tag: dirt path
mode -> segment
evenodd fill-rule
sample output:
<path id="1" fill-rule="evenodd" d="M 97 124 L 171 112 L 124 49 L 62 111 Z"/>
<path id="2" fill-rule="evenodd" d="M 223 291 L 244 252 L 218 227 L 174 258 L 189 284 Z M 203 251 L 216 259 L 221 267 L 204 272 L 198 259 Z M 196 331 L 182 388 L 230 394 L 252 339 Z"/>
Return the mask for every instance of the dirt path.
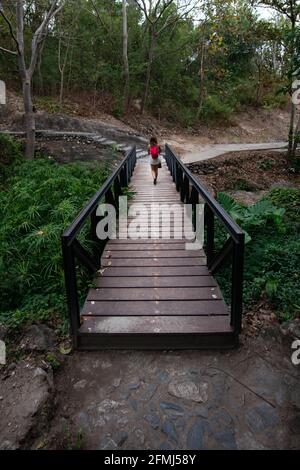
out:
<path id="1" fill-rule="evenodd" d="M 252 143 L 232 143 L 224 144 L 204 145 L 194 140 L 191 142 L 184 139 L 179 139 L 177 140 L 169 140 L 168 143 L 175 148 L 180 156 L 181 156 L 184 163 L 192 163 L 209 159 L 231 152 L 260 150 L 281 149 L 285 148 L 288 144 L 284 141 L 280 142 Z"/>

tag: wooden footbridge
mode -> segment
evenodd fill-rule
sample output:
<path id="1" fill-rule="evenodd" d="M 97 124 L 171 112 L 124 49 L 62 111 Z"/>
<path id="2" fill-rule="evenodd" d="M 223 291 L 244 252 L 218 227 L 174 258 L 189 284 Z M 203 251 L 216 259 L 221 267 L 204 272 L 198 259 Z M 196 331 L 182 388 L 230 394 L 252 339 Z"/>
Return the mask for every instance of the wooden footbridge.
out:
<path id="1" fill-rule="evenodd" d="M 95 195 L 62 236 L 62 244 L 67 297 L 72 335 L 75 347 L 79 349 L 184 349 L 229 348 L 236 346 L 241 328 L 244 242 L 244 233 L 218 203 L 189 171 L 170 147 L 166 144 L 165 157 L 159 175 L 157 187 L 153 185 L 149 164 L 142 159 L 137 160 L 134 146 L 127 154 L 119 166 Z M 160 214 L 155 222 L 146 216 L 140 218 L 139 237 L 110 239 L 106 244 L 96 236 L 96 228 L 101 217 L 97 216 L 97 208 L 100 202 L 112 203 L 119 215 L 119 199 L 125 187 L 134 193 L 128 205 L 140 203 L 149 208 L 152 203 L 185 205 L 190 203 L 193 209 L 189 227 L 183 236 L 179 230 L 179 219 L 172 218 L 170 228 L 171 238 L 164 238 L 165 223 L 164 216 Z M 194 234 L 197 203 L 204 203 L 205 249 L 187 250 L 186 245 Z M 213 274 L 231 259 L 231 305 L 226 304 Z M 79 298 L 80 273 L 83 273 L 82 266 L 88 269 L 93 280 L 85 300 Z M 228 235 L 223 248 L 215 254 L 215 219 L 222 224 Z M 84 248 L 83 233 L 87 234 L 86 223 L 90 223 L 89 240 Z M 134 219 L 128 216 L 128 225 Z"/>

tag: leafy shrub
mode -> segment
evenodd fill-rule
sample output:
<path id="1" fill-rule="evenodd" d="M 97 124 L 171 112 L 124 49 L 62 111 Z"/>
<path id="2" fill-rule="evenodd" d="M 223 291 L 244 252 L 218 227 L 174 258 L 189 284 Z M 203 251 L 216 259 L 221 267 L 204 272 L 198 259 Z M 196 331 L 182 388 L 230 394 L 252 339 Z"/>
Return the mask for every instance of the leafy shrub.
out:
<path id="1" fill-rule="evenodd" d="M 289 227 L 289 231 L 293 230 L 298 230 L 300 225 L 300 190 L 295 188 L 276 188 L 270 191 L 266 197 L 266 199 L 272 202 L 275 206 L 281 207 L 285 209 L 286 221 Z"/>
<path id="2" fill-rule="evenodd" d="M 235 180 L 233 184 L 233 189 L 235 190 L 250 191 L 254 191 L 258 188 L 257 187 L 247 180 L 242 178 L 239 178 Z"/>
<path id="3" fill-rule="evenodd" d="M 252 229 L 258 226 L 265 226 L 271 222 L 279 232 L 285 232 L 285 227 L 282 221 L 285 209 L 275 207 L 269 200 L 265 199 L 261 200 L 250 206 L 244 206 L 238 203 L 226 193 L 218 193 L 218 200 L 230 215 L 244 230 L 246 235 L 245 240 L 247 244 L 252 239 L 248 232 Z"/>
<path id="4" fill-rule="evenodd" d="M 259 168 L 264 170 L 268 170 L 272 168 L 276 165 L 276 161 L 273 159 L 263 159 L 258 165 Z"/>
<path id="5" fill-rule="evenodd" d="M 231 216 L 246 232 L 244 280 L 244 304 L 249 307 L 263 297 L 270 302 L 277 312 L 280 319 L 288 319 L 300 314 L 300 276 L 299 272 L 300 258 L 300 242 L 299 238 L 300 218 L 300 190 L 280 188 L 273 190 L 265 197 L 252 206 L 246 207 L 238 203 L 226 193 L 219 193 L 218 200 Z M 230 300 L 231 273 L 229 262 L 217 277 L 226 299 Z M 227 237 L 225 232 L 217 223 L 216 228 L 216 236 L 217 248 L 221 247 Z"/>
<path id="6" fill-rule="evenodd" d="M 64 319 L 65 309 L 65 296 L 61 249 L 61 234 L 103 182 L 107 172 L 93 164 L 77 164 L 59 165 L 51 159 L 42 158 L 32 161 L 24 161 L 15 167 L 13 176 L 7 180 L 6 190 L 0 193 L 1 221 L 0 232 L 0 301 L 1 309 L 0 318 L 12 326 L 18 326 L 24 322 L 51 319 L 54 315 Z M 81 241 L 83 242 L 88 231 L 88 225 L 83 231 Z M 80 290 L 84 287 L 84 281 L 78 285 Z"/>
<path id="7" fill-rule="evenodd" d="M 280 93 L 274 93 L 274 91 L 272 91 L 265 96 L 263 100 L 263 107 L 266 109 L 275 109 L 282 108 L 286 107 L 288 100 L 288 98 L 286 94 Z"/>
<path id="8" fill-rule="evenodd" d="M 13 169 L 13 165 L 22 158 L 21 148 L 21 144 L 13 139 L 9 136 L 5 134 L 0 134 L 0 184 L 4 182 L 7 177 L 11 174 Z"/>
<path id="9" fill-rule="evenodd" d="M 205 98 L 203 105 L 202 116 L 206 119 L 210 121 L 229 121 L 232 115 L 235 107 L 229 104 L 221 97 L 216 95 L 210 95 Z"/>

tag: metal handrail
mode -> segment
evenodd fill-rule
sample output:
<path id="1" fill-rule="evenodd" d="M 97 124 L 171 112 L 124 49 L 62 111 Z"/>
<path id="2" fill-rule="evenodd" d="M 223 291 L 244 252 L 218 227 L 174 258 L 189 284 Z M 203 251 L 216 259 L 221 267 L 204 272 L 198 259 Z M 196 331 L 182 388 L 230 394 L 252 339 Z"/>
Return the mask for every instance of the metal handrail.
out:
<path id="1" fill-rule="evenodd" d="M 194 176 L 167 143 L 165 146 L 165 158 L 177 190 L 180 194 L 182 202 L 196 204 L 199 202 L 199 194 L 205 202 L 205 226 L 207 230 L 207 240 L 206 245 L 207 265 L 212 274 L 216 272 L 224 262 L 228 255 L 232 253 L 232 277 L 231 300 L 231 324 L 237 336 L 241 329 L 242 307 L 243 284 L 244 245 L 245 235 L 243 231 L 224 209 L 198 180 Z M 214 254 L 214 219 L 215 215 L 226 229 L 230 237 L 225 243 L 219 253 Z"/>
<path id="2" fill-rule="evenodd" d="M 64 231 L 62 236 L 68 239 L 68 243 L 71 243 L 78 233 L 82 227 L 86 220 L 92 213 L 96 207 L 99 201 L 107 192 L 111 187 L 116 178 L 126 166 L 127 162 L 131 162 L 133 154 L 136 152 L 136 148 L 134 145 L 129 151 L 119 165 L 98 191 L 94 195 L 87 204 L 76 217 L 70 226 Z M 129 167 L 129 172 L 132 174 L 133 168 Z M 136 161 L 136 154 L 134 158 Z M 128 182 L 127 180 L 125 186 L 126 186 Z M 128 180 L 128 175 L 126 179 Z M 133 165 L 134 167 L 135 160 Z"/>
<path id="3" fill-rule="evenodd" d="M 213 212 L 219 219 L 233 238 L 238 242 L 244 237 L 244 232 L 238 225 L 229 215 L 225 210 L 213 197 L 203 185 L 199 182 L 176 154 L 167 143 L 166 146 L 166 153 L 171 152 L 172 156 L 176 162 L 183 171 L 188 178 L 190 182 L 205 201 Z"/>
<path id="4" fill-rule="evenodd" d="M 116 169 L 103 185 L 80 212 L 69 227 L 62 233 L 62 247 L 64 270 L 66 291 L 71 333 L 73 340 L 74 347 L 77 347 L 77 336 L 80 325 L 80 310 L 77 286 L 76 265 L 76 261 L 84 265 L 90 272 L 94 272 L 100 267 L 96 255 L 102 254 L 105 245 L 97 239 L 96 232 L 96 228 L 99 218 L 96 214 L 99 200 L 105 196 L 107 202 L 112 201 L 118 209 L 118 198 L 122 193 L 122 188 L 128 186 L 136 163 L 136 148 L 134 145 Z M 97 247 L 92 255 L 86 251 L 76 238 L 89 217 L 91 224 L 91 235 Z"/>

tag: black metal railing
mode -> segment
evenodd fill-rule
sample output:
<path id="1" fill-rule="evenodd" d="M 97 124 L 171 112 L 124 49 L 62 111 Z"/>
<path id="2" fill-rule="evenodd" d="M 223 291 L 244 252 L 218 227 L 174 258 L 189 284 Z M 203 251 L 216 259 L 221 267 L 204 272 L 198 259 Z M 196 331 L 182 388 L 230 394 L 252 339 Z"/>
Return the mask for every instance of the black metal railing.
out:
<path id="1" fill-rule="evenodd" d="M 127 187 L 130 181 L 136 162 L 136 147 L 134 146 L 126 155 L 120 164 L 103 185 L 78 215 L 73 222 L 64 232 L 62 236 L 62 248 L 66 291 L 71 331 L 72 336 L 75 344 L 80 321 L 80 308 L 78 294 L 76 272 L 76 263 L 79 262 L 88 269 L 91 273 L 95 273 L 100 268 L 101 256 L 105 246 L 105 242 L 98 239 L 96 235 L 96 227 L 101 217 L 97 216 L 97 207 L 101 200 L 114 206 L 118 213 L 119 203 L 119 197 L 123 192 L 123 188 Z M 89 220 L 90 222 L 90 235 L 93 242 L 94 249 L 92 254 L 83 247 L 76 238 L 80 233 L 84 225 Z"/>
<path id="2" fill-rule="evenodd" d="M 232 253 L 231 299 L 231 323 L 237 335 L 241 330 L 242 308 L 243 282 L 244 242 L 244 232 L 228 214 L 224 209 L 210 194 L 193 175 L 182 162 L 172 149 L 166 143 L 165 150 L 165 159 L 177 189 L 180 193 L 180 198 L 183 203 L 192 204 L 193 208 L 193 224 L 195 228 L 196 205 L 199 204 L 200 196 L 203 200 L 205 205 L 204 212 L 204 225 L 206 232 L 206 240 L 205 249 L 208 268 L 212 275 L 216 273 Z M 215 253 L 215 216 L 225 228 L 229 236 L 224 245 L 218 253 Z"/>

